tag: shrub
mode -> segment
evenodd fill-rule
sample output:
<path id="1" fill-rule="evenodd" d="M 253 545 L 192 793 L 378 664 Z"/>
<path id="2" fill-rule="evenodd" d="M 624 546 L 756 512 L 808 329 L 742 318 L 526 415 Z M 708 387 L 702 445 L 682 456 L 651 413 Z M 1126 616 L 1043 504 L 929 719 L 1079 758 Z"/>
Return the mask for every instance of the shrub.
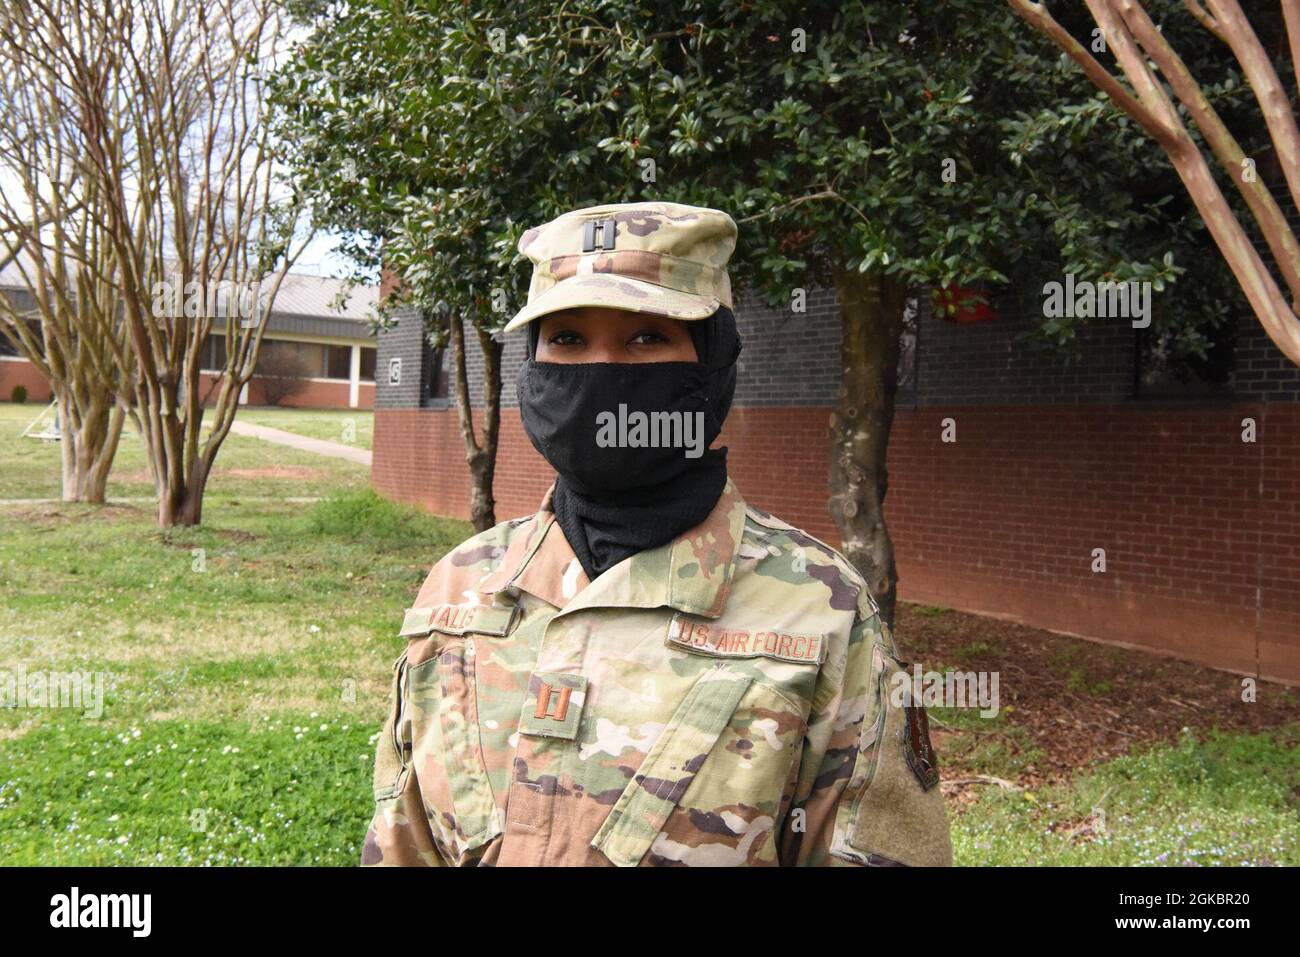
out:
<path id="1" fill-rule="evenodd" d="M 411 506 L 395 503 L 383 498 L 371 489 L 337 492 L 315 504 L 308 518 L 309 531 L 317 535 L 335 537 L 348 540 L 365 540 L 399 548 L 414 545 L 423 550 L 457 545 L 473 534 L 472 527 L 461 521 L 430 515 Z"/>
<path id="2" fill-rule="evenodd" d="M 11 392 L 11 401 L 18 404 L 22 404 L 26 402 L 28 397 L 28 392 L 24 385 L 19 384 L 14 386 Z"/>
<path id="3" fill-rule="evenodd" d="M 304 360 L 294 352 L 279 343 L 268 343 L 269 348 L 264 346 L 256 367 L 256 376 L 261 384 L 263 400 L 268 406 L 277 406 L 286 399 L 298 394 L 306 388 L 310 370 Z"/>
<path id="4" fill-rule="evenodd" d="M 399 534 L 405 517 L 400 507 L 376 494 L 372 489 L 359 491 L 339 492 L 317 503 L 312 510 L 310 525 L 312 531 L 318 534 L 350 538 L 373 537 L 393 537 Z"/>

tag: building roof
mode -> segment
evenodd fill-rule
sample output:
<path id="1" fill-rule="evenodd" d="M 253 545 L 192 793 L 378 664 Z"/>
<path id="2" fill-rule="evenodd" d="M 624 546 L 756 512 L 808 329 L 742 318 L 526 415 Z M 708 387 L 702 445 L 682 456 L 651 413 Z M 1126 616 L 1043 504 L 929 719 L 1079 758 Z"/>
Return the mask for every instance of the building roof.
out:
<path id="1" fill-rule="evenodd" d="M 346 280 L 289 272 L 281 283 L 267 328 L 269 333 L 299 334 L 360 339 L 370 338 L 368 321 L 373 318 L 379 291 L 378 285 L 350 285 Z M 18 264 L 11 262 L 0 270 L 0 290 L 27 290 Z M 22 253 L 24 260 L 29 263 L 31 259 Z"/>
<path id="2" fill-rule="evenodd" d="M 282 315 L 330 317 L 364 321 L 373 317 L 373 310 L 378 298 L 378 285 L 368 286 L 355 285 L 350 287 L 345 280 L 289 272 L 285 277 L 277 294 L 273 314 Z"/>

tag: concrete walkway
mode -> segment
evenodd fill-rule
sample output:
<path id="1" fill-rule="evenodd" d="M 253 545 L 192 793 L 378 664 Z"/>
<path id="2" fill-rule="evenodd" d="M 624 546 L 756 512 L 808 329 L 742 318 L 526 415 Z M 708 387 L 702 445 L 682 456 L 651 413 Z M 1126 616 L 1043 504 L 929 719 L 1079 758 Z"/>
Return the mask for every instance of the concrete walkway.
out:
<path id="1" fill-rule="evenodd" d="M 286 431 L 264 426 L 241 422 L 237 420 L 232 423 L 231 431 L 236 434 L 255 438 L 325 456 L 340 458 L 368 466 L 372 465 L 372 451 L 340 443 L 307 437 Z"/>

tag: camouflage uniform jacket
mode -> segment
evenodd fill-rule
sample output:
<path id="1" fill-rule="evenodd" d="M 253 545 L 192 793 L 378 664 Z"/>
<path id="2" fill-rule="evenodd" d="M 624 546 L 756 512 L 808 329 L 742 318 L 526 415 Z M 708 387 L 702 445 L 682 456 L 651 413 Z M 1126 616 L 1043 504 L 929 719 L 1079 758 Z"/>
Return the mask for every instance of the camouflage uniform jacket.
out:
<path id="1" fill-rule="evenodd" d="M 788 865 L 947 864 L 951 857 L 945 809 L 922 709 L 895 702 L 889 679 L 905 670 L 863 580 L 838 552 L 747 504 L 730 483 L 705 522 L 666 545 L 634 555 L 589 583 L 546 502 L 535 516 L 499 525 L 468 540 L 436 563 L 403 623 L 408 646 L 395 665 L 390 713 L 378 742 L 373 784 L 377 808 L 364 844 L 363 865 Z"/>

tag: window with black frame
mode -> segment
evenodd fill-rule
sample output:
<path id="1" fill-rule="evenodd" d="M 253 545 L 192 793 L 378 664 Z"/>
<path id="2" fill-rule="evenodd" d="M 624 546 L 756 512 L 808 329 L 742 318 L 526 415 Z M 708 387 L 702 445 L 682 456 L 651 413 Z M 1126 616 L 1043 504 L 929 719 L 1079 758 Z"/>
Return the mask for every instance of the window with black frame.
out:
<path id="1" fill-rule="evenodd" d="M 214 333 L 207 336 L 202 351 L 200 369 L 205 372 L 217 372 L 224 371 L 226 365 L 227 351 L 227 336 L 223 333 Z"/>
<path id="2" fill-rule="evenodd" d="M 351 371 L 352 346 L 348 345 L 332 345 L 327 347 L 326 364 L 326 378 L 341 380 L 349 380 Z"/>
<path id="3" fill-rule="evenodd" d="M 421 383 L 421 405 L 440 404 L 448 399 L 448 372 L 446 368 L 446 349 L 430 343 L 426 335 L 423 340 L 423 349 Z"/>
<path id="4" fill-rule="evenodd" d="M 1194 349 L 1178 343 L 1169 332 L 1149 328 L 1137 330 L 1135 336 L 1134 397 L 1141 399 L 1199 399 L 1230 398 L 1233 392 L 1232 377 L 1237 327 L 1234 321 L 1224 321 L 1200 331 L 1204 338 L 1203 349 Z"/>
<path id="5" fill-rule="evenodd" d="M 19 350 L 10 340 L 8 336 L 0 335 L 0 356 L 14 357 L 22 355 Z M 33 337 L 37 342 L 41 342 L 42 335 L 40 321 L 34 318 L 27 320 L 27 324 Z M 10 334 L 17 336 L 16 332 Z"/>

